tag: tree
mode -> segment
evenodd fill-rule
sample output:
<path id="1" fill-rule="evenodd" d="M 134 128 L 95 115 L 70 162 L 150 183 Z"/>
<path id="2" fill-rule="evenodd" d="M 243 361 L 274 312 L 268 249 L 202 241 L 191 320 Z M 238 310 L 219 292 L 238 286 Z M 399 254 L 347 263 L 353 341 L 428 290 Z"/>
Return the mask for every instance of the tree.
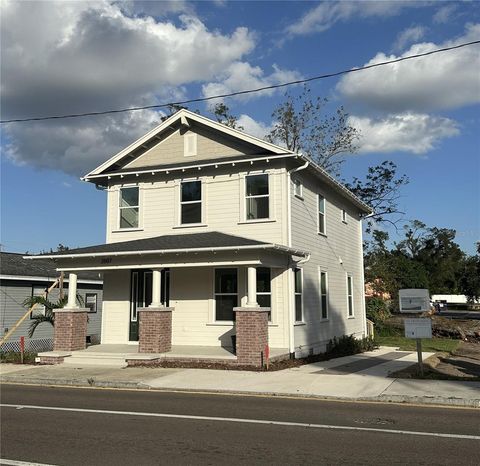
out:
<path id="1" fill-rule="evenodd" d="M 462 293 L 466 295 L 469 302 L 472 302 L 480 299 L 480 241 L 477 244 L 477 254 L 469 257 L 465 259 L 464 266 L 460 280 L 460 288 Z"/>
<path id="2" fill-rule="evenodd" d="M 51 302 L 48 297 L 38 296 L 33 296 L 26 299 L 23 303 L 24 307 L 30 308 L 36 304 L 44 307 L 45 311 L 44 313 L 32 314 L 30 325 L 28 331 L 29 338 L 32 338 L 37 327 L 43 323 L 47 323 L 54 327 L 55 316 L 53 310 L 64 308 L 68 301 L 68 297 L 59 298 L 56 302 Z M 82 297 L 77 294 L 77 300 L 81 307 L 84 305 Z"/>
<path id="3" fill-rule="evenodd" d="M 348 153 L 354 153 L 357 149 L 356 142 L 360 136 L 357 129 L 349 125 L 348 116 L 343 107 L 339 107 L 333 115 L 325 116 L 325 108 L 329 99 L 318 97 L 313 99 L 308 88 L 304 87 L 303 92 L 297 96 L 293 96 L 289 91 L 285 95 L 285 100 L 274 109 L 272 116 L 274 127 L 266 137 L 267 141 L 285 146 L 289 150 L 305 154 L 334 176 L 339 176 L 341 166 L 345 160 L 344 155 Z"/>
<path id="4" fill-rule="evenodd" d="M 398 216 L 405 213 L 399 211 L 398 206 L 398 200 L 400 196 L 400 188 L 409 182 L 407 175 L 397 175 L 397 165 L 391 161 L 385 161 L 380 164 L 375 166 L 369 167 L 366 175 L 363 180 L 357 177 L 353 178 L 352 182 L 343 181 L 346 187 L 364 202 L 372 208 L 373 214 L 366 219 L 366 229 L 367 233 L 371 232 L 374 226 L 384 223 L 389 223 L 395 227 L 400 220 Z M 392 219 L 392 215 L 397 216 Z"/>
<path id="5" fill-rule="evenodd" d="M 218 122 L 232 128 L 240 130 L 244 130 L 243 126 L 238 125 L 238 118 L 230 113 L 229 107 L 222 102 L 215 104 L 213 111 L 213 115 L 214 114 Z"/>

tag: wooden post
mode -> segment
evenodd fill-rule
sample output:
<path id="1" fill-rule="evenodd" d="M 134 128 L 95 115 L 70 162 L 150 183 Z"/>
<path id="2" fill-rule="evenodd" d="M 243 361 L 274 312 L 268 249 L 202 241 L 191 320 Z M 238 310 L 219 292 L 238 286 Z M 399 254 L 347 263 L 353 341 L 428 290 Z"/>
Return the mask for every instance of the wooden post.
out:
<path id="1" fill-rule="evenodd" d="M 26 337 L 22 336 L 20 338 L 20 354 L 21 364 L 25 363 L 24 362 L 24 358 L 25 344 L 25 338 Z"/>
<path id="2" fill-rule="evenodd" d="M 418 359 L 418 363 L 420 372 L 420 375 L 422 376 L 424 375 L 424 371 L 422 355 L 422 345 L 421 340 L 422 339 L 418 338 L 416 340 L 416 346 Z"/>
<path id="3" fill-rule="evenodd" d="M 64 295 L 64 274 L 63 270 L 60 274 L 59 283 L 59 298 L 62 299 L 63 299 Z"/>

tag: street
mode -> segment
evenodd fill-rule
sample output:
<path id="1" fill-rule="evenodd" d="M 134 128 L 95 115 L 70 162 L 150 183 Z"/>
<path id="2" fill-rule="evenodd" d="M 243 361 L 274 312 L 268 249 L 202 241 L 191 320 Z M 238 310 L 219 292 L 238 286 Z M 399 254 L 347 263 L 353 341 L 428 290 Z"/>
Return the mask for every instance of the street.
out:
<path id="1" fill-rule="evenodd" d="M 480 445 L 479 410 L 394 405 L 390 404 L 337 402 L 301 399 L 142 391 L 128 391 L 101 389 L 55 388 L 35 386 L 1 385 L 1 464 L 15 464 L 19 461 L 55 465 L 110 464 L 369 464 L 477 464 Z"/>

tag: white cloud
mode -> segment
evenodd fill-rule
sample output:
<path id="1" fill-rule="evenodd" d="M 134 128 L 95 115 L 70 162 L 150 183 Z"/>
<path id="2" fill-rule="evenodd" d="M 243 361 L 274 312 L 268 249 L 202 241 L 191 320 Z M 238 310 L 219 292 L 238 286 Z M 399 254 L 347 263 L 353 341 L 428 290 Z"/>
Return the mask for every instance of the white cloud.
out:
<path id="1" fill-rule="evenodd" d="M 257 66 L 252 66 L 248 63 L 244 62 L 234 62 L 226 70 L 218 75 L 216 81 L 203 85 L 202 90 L 204 96 L 210 96 L 263 87 L 272 85 L 301 79 L 301 75 L 298 72 L 290 70 L 284 70 L 273 64 L 273 72 L 269 75 L 265 75 L 263 69 Z M 248 100 L 256 98 L 262 95 L 271 95 L 276 91 L 273 89 L 254 93 L 237 96 L 238 100 Z M 211 101 L 212 104 L 221 99 Z"/>
<path id="2" fill-rule="evenodd" d="M 329 29 L 338 22 L 345 22 L 351 19 L 378 17 L 389 17 L 397 15 L 405 8 L 419 7 L 424 6 L 425 2 L 393 1 L 327 1 L 319 4 L 315 7 L 311 9 L 303 16 L 299 20 L 288 26 L 287 33 L 292 36 L 301 35 L 305 35 L 317 32 L 322 32 Z"/>
<path id="3" fill-rule="evenodd" d="M 454 3 L 450 3 L 439 8 L 433 17 L 433 22 L 437 24 L 444 24 L 448 22 L 450 20 L 457 9 L 458 5 Z"/>
<path id="4" fill-rule="evenodd" d="M 339 92 L 351 102 L 359 103 L 369 108 L 379 109 L 388 112 L 401 112 L 406 111 L 427 112 L 433 110 L 455 108 L 480 102 L 480 82 L 479 78 L 480 60 L 479 47 L 475 45 L 455 50 L 350 74 L 343 77 L 336 87 Z M 427 52 L 437 49 L 475 40 L 480 36 L 480 24 L 466 26 L 466 33 L 461 37 L 441 44 L 421 43 L 413 45 L 400 56 L 404 56 Z M 398 58 L 394 55 L 389 56 L 379 52 L 367 65 Z"/>
<path id="5" fill-rule="evenodd" d="M 118 5 L 105 0 L 90 2 L 20 2 L 4 0 L 0 4 L 2 19 L 2 82 L 1 91 L 2 117 L 6 119 L 20 117 L 85 112 L 142 105 L 182 96 L 182 85 L 194 82 L 210 80 L 253 50 L 256 38 L 247 28 L 239 27 L 230 34 L 211 31 L 198 19 L 191 15 L 181 15 L 179 24 L 146 16 L 129 16 Z M 4 126 L 4 138 L 8 143 L 7 155 L 18 163 L 26 162 L 42 167 L 59 168 L 71 174 L 81 174 L 107 158 L 124 142 L 129 142 L 151 126 L 157 118 L 153 112 L 135 112 L 130 115 L 119 115 L 107 118 L 91 118 Z"/>
<path id="6" fill-rule="evenodd" d="M 248 115 L 244 114 L 239 116 L 237 121 L 239 125 L 243 127 L 245 132 L 249 134 L 258 138 L 263 139 L 272 129 L 274 125 L 268 125 L 260 121 L 257 121 Z"/>
<path id="7" fill-rule="evenodd" d="M 398 35 L 394 45 L 394 50 L 400 51 L 404 49 L 406 45 L 410 44 L 423 38 L 426 32 L 426 28 L 422 26 L 418 25 L 416 26 L 412 26 L 404 30 Z"/>
<path id="8" fill-rule="evenodd" d="M 379 119 L 373 119 L 369 117 L 350 116 L 349 121 L 350 125 L 360 130 L 361 136 L 359 143 L 359 153 L 365 153 L 379 152 L 384 153 L 397 151 L 408 152 L 415 154 L 423 154 L 435 148 L 444 139 L 458 135 L 459 131 L 457 123 L 451 119 L 415 113 L 406 113 L 397 115 L 392 115 Z"/>

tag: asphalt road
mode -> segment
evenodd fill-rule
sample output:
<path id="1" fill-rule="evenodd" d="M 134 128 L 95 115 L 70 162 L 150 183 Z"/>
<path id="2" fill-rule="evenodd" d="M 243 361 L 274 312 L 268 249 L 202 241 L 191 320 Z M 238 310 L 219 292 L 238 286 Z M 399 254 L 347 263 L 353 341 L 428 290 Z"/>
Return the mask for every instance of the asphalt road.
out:
<path id="1" fill-rule="evenodd" d="M 228 466 L 238 464 L 352 464 L 479 465 L 480 452 L 480 410 L 406 406 L 387 404 L 334 402 L 318 400 L 177 393 L 1 385 L 1 459 L 56 465 L 89 465 L 220 464 Z"/>

